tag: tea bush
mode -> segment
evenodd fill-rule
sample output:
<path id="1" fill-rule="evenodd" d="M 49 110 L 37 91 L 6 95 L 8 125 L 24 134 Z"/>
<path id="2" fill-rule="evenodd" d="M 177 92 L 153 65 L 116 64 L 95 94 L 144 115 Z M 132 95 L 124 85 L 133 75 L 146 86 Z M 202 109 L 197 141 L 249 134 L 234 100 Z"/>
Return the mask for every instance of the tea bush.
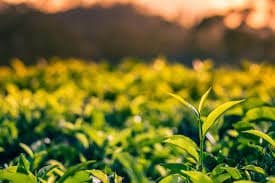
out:
<path id="1" fill-rule="evenodd" d="M 146 64 L 129 59 L 117 65 L 102 63 L 85 62 L 74 59 L 65 60 L 55 59 L 44 61 L 32 66 L 25 66 L 20 60 L 14 60 L 10 66 L 0 67 L 0 182 L 67 182 L 131 182 L 135 183 L 150 182 L 234 182 L 274 182 L 275 170 L 274 127 L 275 115 L 275 67 L 271 65 L 244 63 L 241 68 L 214 68 L 210 61 L 195 62 L 192 69 L 179 64 L 170 64 L 160 58 Z M 204 131 L 203 146 L 199 152 L 199 145 L 202 140 L 199 133 L 209 114 L 221 104 L 230 100 L 239 100 L 244 98 L 247 100 L 230 109 L 222 115 Z M 195 106 L 199 106 L 200 98 L 211 85 L 212 89 L 199 112 L 201 127 L 191 111 L 167 93 L 172 93 Z"/>

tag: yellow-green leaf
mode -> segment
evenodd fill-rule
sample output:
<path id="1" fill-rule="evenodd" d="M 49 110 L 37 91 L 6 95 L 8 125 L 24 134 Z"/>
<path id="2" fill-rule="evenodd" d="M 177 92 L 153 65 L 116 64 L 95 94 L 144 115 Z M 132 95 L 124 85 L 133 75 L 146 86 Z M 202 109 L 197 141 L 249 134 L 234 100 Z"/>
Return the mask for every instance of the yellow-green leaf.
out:
<path id="1" fill-rule="evenodd" d="M 175 174 L 171 174 L 173 175 L 169 175 L 163 178 L 158 182 L 160 183 L 178 183 L 179 181 L 179 176 Z"/>
<path id="2" fill-rule="evenodd" d="M 101 183 L 109 183 L 108 176 L 106 174 L 99 170 L 88 170 L 86 171 L 90 173 L 101 181 L 103 182 Z"/>
<path id="3" fill-rule="evenodd" d="M 238 169 L 237 168 L 229 167 L 224 167 L 220 168 L 223 169 L 233 177 L 231 178 L 238 179 L 242 178 L 242 176 Z"/>
<path id="4" fill-rule="evenodd" d="M 192 182 L 197 183 L 213 183 L 213 180 L 205 174 L 201 173 L 203 172 L 193 171 L 186 171 L 182 170 L 181 172 L 186 175 L 190 178 Z"/>
<path id="5" fill-rule="evenodd" d="M 76 135 L 75 135 L 78 140 L 80 141 L 83 146 L 83 147 L 87 149 L 89 146 L 89 142 L 87 137 L 82 133 L 76 133 Z"/>
<path id="6" fill-rule="evenodd" d="M 263 168 L 253 165 L 247 165 L 243 167 L 243 169 L 256 172 L 264 175 L 266 174 L 265 170 Z"/>
<path id="7" fill-rule="evenodd" d="M 198 112 L 201 113 L 202 108 L 210 92 L 212 88 L 211 86 L 203 95 L 201 98 L 199 105 Z"/>
<path id="8" fill-rule="evenodd" d="M 34 156 L 34 154 L 30 147 L 23 143 L 20 143 L 19 145 L 32 159 Z"/>
<path id="9" fill-rule="evenodd" d="M 233 101 L 227 102 L 219 106 L 211 112 L 208 116 L 206 120 L 203 124 L 202 129 L 203 138 L 204 137 L 209 129 L 210 128 L 211 128 L 217 119 L 225 112 L 236 105 L 245 101 L 245 99 L 243 100 Z"/>
<path id="10" fill-rule="evenodd" d="M 188 137 L 181 135 L 174 135 L 165 139 L 164 142 L 167 143 L 174 145 L 182 149 L 191 156 L 194 157 L 198 162 L 199 156 L 197 150 L 198 149 L 197 145 L 193 140 Z"/>
<path id="11" fill-rule="evenodd" d="M 260 131 L 256 130 L 245 130 L 247 131 L 243 131 L 243 133 L 248 133 L 259 137 L 263 139 L 269 143 L 273 146 L 275 147 L 275 142 L 271 137 L 264 133 Z"/>
<path id="12" fill-rule="evenodd" d="M 198 119 L 199 117 L 199 113 L 195 107 L 186 101 L 181 97 L 178 95 L 172 93 L 168 93 L 169 95 L 173 97 L 179 101 L 187 107 L 192 110 L 192 111 L 195 115 Z"/>

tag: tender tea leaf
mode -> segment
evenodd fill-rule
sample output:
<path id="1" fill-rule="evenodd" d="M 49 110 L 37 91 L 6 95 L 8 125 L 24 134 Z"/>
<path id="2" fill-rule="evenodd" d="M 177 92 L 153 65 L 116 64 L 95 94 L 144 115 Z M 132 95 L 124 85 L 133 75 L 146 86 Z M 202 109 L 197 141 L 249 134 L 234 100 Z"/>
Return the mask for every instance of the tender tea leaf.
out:
<path id="1" fill-rule="evenodd" d="M 42 183 L 47 183 L 49 182 L 41 178 L 38 178 L 38 180 Z"/>
<path id="2" fill-rule="evenodd" d="M 239 100 L 237 101 L 231 101 L 223 104 L 219 106 L 211 112 L 208 116 L 206 120 L 203 124 L 202 128 L 203 136 L 205 136 L 207 132 L 212 126 L 219 117 L 225 112 L 236 105 L 241 103 L 245 101 L 246 100 Z"/>
<path id="3" fill-rule="evenodd" d="M 122 183 L 123 179 L 124 178 L 120 176 L 115 173 L 114 174 L 114 183 Z"/>
<path id="4" fill-rule="evenodd" d="M 200 114 L 199 116 L 199 113 L 195 107 L 186 101 L 181 97 L 178 95 L 172 93 L 168 93 L 169 95 L 173 97 L 179 101 L 187 107 L 192 110 L 193 113 L 195 114 L 196 118 L 199 118 Z"/>
<path id="5" fill-rule="evenodd" d="M 177 175 L 169 175 L 161 179 L 158 183 L 178 183 L 179 181 L 179 176 Z"/>
<path id="6" fill-rule="evenodd" d="M 188 153 L 189 155 L 193 157 L 198 161 L 199 157 L 197 150 L 198 148 L 195 142 L 191 139 L 185 136 L 181 135 L 173 135 L 164 140 L 165 144 L 166 143 L 172 144 L 182 149 Z"/>
<path id="7" fill-rule="evenodd" d="M 264 169 L 260 167 L 253 165 L 247 165 L 243 167 L 243 169 L 256 172 L 260 174 L 261 174 L 265 175 L 266 173 Z"/>
<path id="8" fill-rule="evenodd" d="M 126 153 L 121 153 L 116 155 L 116 157 L 120 163 L 124 166 L 125 170 L 129 176 L 131 180 L 132 183 L 147 183 L 148 181 L 145 177 L 143 172 L 141 168 L 135 160 L 131 155 L 125 152 Z"/>
<path id="9" fill-rule="evenodd" d="M 24 174 L 20 173 L 9 172 L 8 170 L 0 170 L 0 180 L 7 180 L 11 182 L 12 183 L 24 183 L 22 182 L 31 183 L 36 183 L 36 180 L 34 176 Z"/>
<path id="10" fill-rule="evenodd" d="M 245 121 L 253 121 L 262 120 L 275 121 L 275 108 L 273 107 L 269 107 L 263 106 L 265 107 L 260 107 L 251 109 L 247 112 L 244 118 Z"/>
<path id="11" fill-rule="evenodd" d="M 29 174 L 30 164 L 28 160 L 27 160 L 23 154 L 21 154 L 19 158 L 17 168 L 17 172 L 20 173 L 27 174 L 27 175 Z"/>
<path id="12" fill-rule="evenodd" d="M 264 133 L 260 131 L 256 130 L 245 130 L 247 131 L 243 131 L 243 133 L 248 133 L 259 137 L 263 139 L 273 146 L 275 147 L 275 142 L 271 137 Z"/>
<path id="13" fill-rule="evenodd" d="M 101 183 L 109 183 L 108 176 L 103 172 L 99 170 L 88 170 L 86 171 L 90 173 L 97 178 L 103 182 Z"/>
<path id="14" fill-rule="evenodd" d="M 186 171 L 182 170 L 181 172 L 186 175 L 190 178 L 192 182 L 196 182 L 197 183 L 197 182 L 200 183 L 198 182 L 205 183 L 213 183 L 213 180 L 205 174 L 201 172 L 195 171 Z"/>
<path id="15" fill-rule="evenodd" d="M 76 135 L 75 135 L 78 140 L 80 141 L 83 146 L 83 147 L 87 149 L 89 146 L 89 142 L 87 137 L 82 133 L 76 133 Z"/>
<path id="16" fill-rule="evenodd" d="M 19 145 L 32 159 L 34 156 L 34 154 L 30 147 L 23 143 L 20 143 Z"/>
<path id="17" fill-rule="evenodd" d="M 211 91 L 212 87 L 210 87 L 203 95 L 201 98 L 199 105 L 198 112 L 201 113 L 202 108 L 208 96 Z"/>
<path id="18" fill-rule="evenodd" d="M 228 173 L 225 173 L 218 175 L 214 177 L 215 182 L 221 183 L 231 178 L 231 175 Z"/>
<path id="19" fill-rule="evenodd" d="M 256 183 L 254 181 L 246 180 L 241 180 L 237 181 L 232 182 L 234 183 Z"/>
<path id="20" fill-rule="evenodd" d="M 94 163 L 95 161 L 93 160 L 92 160 L 82 163 L 76 165 L 69 168 L 57 182 L 58 183 L 62 183 L 70 176 L 71 176 L 78 171 L 79 171 L 90 164 Z"/>
<path id="21" fill-rule="evenodd" d="M 222 169 L 223 169 L 227 172 L 233 177 L 231 178 L 238 179 L 242 178 L 242 176 L 238 169 L 237 168 L 229 167 L 222 167 Z"/>

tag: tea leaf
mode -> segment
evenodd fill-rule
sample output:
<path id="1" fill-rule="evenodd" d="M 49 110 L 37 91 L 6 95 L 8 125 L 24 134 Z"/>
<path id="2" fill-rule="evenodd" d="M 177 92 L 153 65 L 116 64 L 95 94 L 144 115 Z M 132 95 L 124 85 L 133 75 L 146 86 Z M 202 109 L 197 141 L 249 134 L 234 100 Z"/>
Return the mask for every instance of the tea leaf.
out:
<path id="1" fill-rule="evenodd" d="M 256 130 L 245 130 L 247 131 L 243 131 L 243 133 L 248 133 L 259 137 L 263 139 L 269 143 L 273 146 L 275 147 L 275 142 L 271 137 L 264 133 L 260 131 Z"/>
<path id="2" fill-rule="evenodd" d="M 78 171 L 79 171 L 90 164 L 94 163 L 95 161 L 93 160 L 92 160 L 82 163 L 76 165 L 69 168 L 57 182 L 58 183 L 62 183 L 70 176 L 71 176 Z"/>
<path id="3" fill-rule="evenodd" d="M 171 174 L 173 175 L 169 175 L 163 178 L 158 182 L 160 183 L 178 183 L 179 181 L 179 176 L 177 175 Z"/>
<path id="4" fill-rule="evenodd" d="M 186 175 L 190 178 L 192 182 L 196 182 L 197 183 L 197 182 L 208 183 L 213 183 L 213 180 L 205 174 L 201 172 L 195 171 L 186 171 L 182 170 L 181 172 Z"/>
<path id="5" fill-rule="evenodd" d="M 130 178 L 132 183 L 144 183 L 148 182 L 144 175 L 144 174 L 140 166 L 138 166 L 138 165 L 134 158 L 129 154 L 125 152 L 123 153 L 117 154 L 116 157 L 118 160 L 124 167 Z"/>
<path id="6" fill-rule="evenodd" d="M 20 143 L 19 145 L 32 159 L 34 156 L 34 154 L 30 147 L 23 143 Z"/>
<path id="7" fill-rule="evenodd" d="M 222 167 L 222 169 L 223 169 L 227 172 L 233 177 L 231 178 L 238 179 L 242 178 L 242 176 L 238 169 L 237 168 L 229 167 Z"/>
<path id="8" fill-rule="evenodd" d="M 198 112 L 201 113 L 202 108 L 208 96 L 212 89 L 212 87 L 210 87 L 203 95 L 201 98 L 199 105 Z"/>
<path id="9" fill-rule="evenodd" d="M 243 100 L 233 101 L 227 102 L 219 106 L 210 113 L 207 118 L 205 122 L 203 123 L 202 128 L 202 133 L 203 137 L 204 137 L 209 129 L 210 128 L 211 128 L 217 119 L 224 113 L 228 110 L 236 105 L 245 101 L 245 99 Z"/>
<path id="10" fill-rule="evenodd" d="M 264 120 L 275 121 L 275 108 L 273 107 L 268 107 L 264 106 L 266 107 L 259 107 L 251 109 L 247 112 L 244 118 L 245 121 L 251 121 Z"/>
<path id="11" fill-rule="evenodd" d="M 265 175 L 266 173 L 264 169 L 260 167 L 252 165 L 247 165 L 243 167 L 243 169 L 256 172 L 260 174 L 261 174 Z"/>
<path id="12" fill-rule="evenodd" d="M 86 171 L 90 173 L 97 178 L 103 182 L 101 183 L 109 183 L 108 176 L 106 174 L 99 170 L 88 170 Z"/>
<path id="13" fill-rule="evenodd" d="M 26 174 L 28 175 L 29 174 L 30 164 L 28 160 L 27 160 L 23 154 L 21 154 L 18 161 L 17 170 L 16 172 Z"/>
<path id="14" fill-rule="evenodd" d="M 114 174 L 114 183 L 122 183 L 123 177 L 119 176 L 115 173 Z"/>
<path id="15" fill-rule="evenodd" d="M 22 173 L 15 172 L 11 172 L 7 170 L 0 170 L 0 180 L 7 180 L 11 182 L 12 183 L 24 183 L 22 182 L 31 183 L 36 183 L 36 180 L 34 176 L 27 175 Z"/>
<path id="16" fill-rule="evenodd" d="M 199 118 L 200 114 L 199 116 L 199 113 L 195 107 L 186 101 L 181 97 L 178 95 L 172 93 L 168 93 L 169 95 L 173 97 L 179 101 L 187 107 L 192 110 L 193 113 L 195 114 L 196 118 Z"/>
<path id="17" fill-rule="evenodd" d="M 199 157 L 199 155 L 197 151 L 198 148 L 196 144 L 193 140 L 188 137 L 181 135 L 173 135 L 164 140 L 165 143 L 168 143 L 176 146 L 182 149 L 188 153 L 189 155 L 193 157 L 198 161 Z"/>

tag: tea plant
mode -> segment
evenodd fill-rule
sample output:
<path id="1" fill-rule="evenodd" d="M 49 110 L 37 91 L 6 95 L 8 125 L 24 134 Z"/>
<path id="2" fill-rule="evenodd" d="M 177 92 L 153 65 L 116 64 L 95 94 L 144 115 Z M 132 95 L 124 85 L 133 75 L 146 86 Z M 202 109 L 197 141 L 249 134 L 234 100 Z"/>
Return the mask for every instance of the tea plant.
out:
<path id="1" fill-rule="evenodd" d="M 205 175 L 206 171 L 204 167 L 204 148 L 204 142 L 206 137 L 209 130 L 214 124 L 220 116 L 228 110 L 237 105 L 245 101 L 245 100 L 232 101 L 224 103 L 216 108 L 203 120 L 201 116 L 201 111 L 206 100 L 211 90 L 211 87 L 201 98 L 198 109 L 197 109 L 178 95 L 170 93 L 168 94 L 180 101 L 183 105 L 187 107 L 193 112 L 195 119 L 198 123 L 199 136 L 199 149 L 197 145 L 192 139 L 182 135 L 174 135 L 166 138 L 164 142 L 178 147 L 185 151 L 189 156 L 187 159 L 191 157 L 191 162 L 198 163 L 198 165 L 194 168 L 190 166 L 182 164 L 163 164 L 161 165 L 169 169 L 170 169 L 173 174 L 166 177 L 160 181 L 161 183 L 172 182 L 177 182 L 180 180 L 174 174 L 176 173 L 181 175 L 183 181 L 191 180 L 193 182 L 223 182 L 227 180 L 231 177 L 236 180 L 243 178 L 241 174 L 237 168 L 226 166 L 222 164 L 217 165 L 216 168 L 206 174 Z M 275 141 L 271 137 L 260 131 L 256 130 L 247 130 L 242 132 L 252 134 L 261 138 L 265 140 L 272 145 L 274 149 L 275 145 Z M 265 175 L 265 171 L 260 167 L 252 165 L 247 165 L 242 167 L 250 180 L 252 179 L 247 171 L 248 170 L 254 171 L 258 173 Z M 211 174 L 211 178 L 207 176 Z M 197 152 L 198 148 L 200 153 Z"/>
<path id="2" fill-rule="evenodd" d="M 246 64 L 238 68 L 214 68 L 210 61 L 202 62 L 192 69 L 176 63 L 171 64 L 162 59 L 157 59 L 150 63 L 142 63 L 136 60 L 128 59 L 117 65 L 104 63 L 86 62 L 74 59 L 64 60 L 56 58 L 34 65 L 28 66 L 16 59 L 10 66 L 0 66 L 0 171 L 1 183 L 12 182 L 12 178 L 18 174 L 31 180 L 39 181 L 56 182 L 72 167 L 91 161 L 87 166 L 83 166 L 77 171 L 71 173 L 64 181 L 71 182 L 73 177 L 96 182 L 103 182 L 108 178 L 109 183 L 120 182 L 123 176 L 123 182 L 144 183 L 157 181 L 159 177 L 164 177 L 171 174 L 170 179 L 177 182 L 179 177 L 190 182 L 188 174 L 214 181 L 232 182 L 246 179 L 251 181 L 262 182 L 272 181 L 275 174 L 275 163 L 273 142 L 275 135 L 275 110 L 274 106 L 275 90 L 275 67 L 271 65 Z M 205 126 L 207 112 L 218 104 L 233 98 L 243 98 L 244 96 L 250 99 L 224 114 L 224 120 L 220 119 L 211 126 Z M 188 101 L 192 101 L 200 106 L 193 121 L 193 115 L 176 100 L 162 94 L 173 91 Z M 213 84 L 213 90 L 216 94 L 207 98 L 207 107 L 203 107 L 204 100 L 199 104 L 200 97 L 209 83 Z M 179 148 L 171 147 L 162 142 L 164 138 L 174 134 L 183 134 L 187 136 L 174 136 L 165 140 L 183 147 Z M 30 167 L 24 170 L 18 167 L 19 160 L 25 163 L 24 167 Z M 200 135 L 197 127 L 200 123 L 202 130 Z M 21 156 L 23 152 L 26 162 Z"/>

